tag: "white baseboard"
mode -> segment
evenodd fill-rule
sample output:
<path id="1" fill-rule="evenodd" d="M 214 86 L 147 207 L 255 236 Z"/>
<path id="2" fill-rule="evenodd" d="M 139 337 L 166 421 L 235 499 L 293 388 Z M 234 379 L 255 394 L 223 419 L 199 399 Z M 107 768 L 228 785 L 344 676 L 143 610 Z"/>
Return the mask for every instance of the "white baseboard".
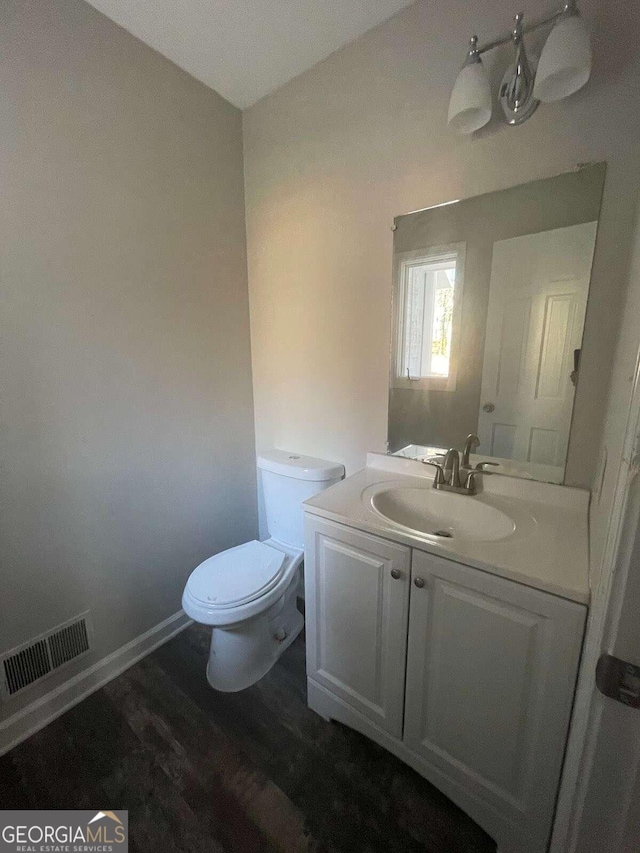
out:
<path id="1" fill-rule="evenodd" d="M 181 610 L 47 693 L 0 723 L 0 757 L 4 754 L 113 679 L 154 650 L 190 625 L 193 621 Z"/>

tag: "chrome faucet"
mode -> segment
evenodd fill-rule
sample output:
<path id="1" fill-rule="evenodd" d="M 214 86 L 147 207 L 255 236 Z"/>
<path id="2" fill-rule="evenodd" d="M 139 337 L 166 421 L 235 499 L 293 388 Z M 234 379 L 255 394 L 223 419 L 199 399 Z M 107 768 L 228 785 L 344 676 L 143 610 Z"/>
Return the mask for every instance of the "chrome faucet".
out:
<path id="1" fill-rule="evenodd" d="M 437 462 L 432 459 L 422 459 L 423 464 L 430 465 L 436 469 L 433 484 L 433 488 L 454 493 L 473 496 L 477 493 L 477 478 L 486 473 L 483 469 L 481 462 L 474 470 L 470 465 L 470 454 L 481 443 L 475 434 L 470 434 L 465 441 L 462 457 L 457 449 L 453 448 L 449 449 L 441 462 Z"/>
<path id="2" fill-rule="evenodd" d="M 444 475 L 446 484 L 457 487 L 461 486 L 460 475 L 460 457 L 459 453 L 456 449 L 450 448 L 444 457 L 443 466 Z"/>

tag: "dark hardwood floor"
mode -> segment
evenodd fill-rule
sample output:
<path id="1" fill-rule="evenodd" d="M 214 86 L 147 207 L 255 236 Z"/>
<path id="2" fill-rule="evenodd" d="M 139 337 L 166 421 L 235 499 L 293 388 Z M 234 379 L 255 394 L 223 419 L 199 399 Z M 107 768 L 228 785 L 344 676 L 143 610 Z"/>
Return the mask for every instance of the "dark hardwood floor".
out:
<path id="1" fill-rule="evenodd" d="M 0 759 L 0 808 L 128 809 L 131 853 L 252 853 L 256 851 L 292 851 L 365 853 L 427 851 L 434 853 L 490 853 L 496 846 L 474 822 L 414 771 L 362 736 L 336 723 L 327 723 L 306 707 L 304 643 L 300 637 L 261 683 L 239 694 L 219 694 L 208 687 L 205 676 L 209 636 L 205 629 L 193 626 Z"/>

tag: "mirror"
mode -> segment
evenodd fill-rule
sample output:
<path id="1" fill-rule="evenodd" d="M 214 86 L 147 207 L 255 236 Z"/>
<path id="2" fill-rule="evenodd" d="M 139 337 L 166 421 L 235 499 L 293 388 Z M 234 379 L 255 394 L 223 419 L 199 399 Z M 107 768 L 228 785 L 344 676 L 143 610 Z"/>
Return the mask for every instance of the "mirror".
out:
<path id="1" fill-rule="evenodd" d="M 560 483 L 564 476 L 594 249 L 606 167 L 598 164 L 582 166 L 573 172 L 460 201 L 456 201 L 397 217 L 394 230 L 393 331 L 391 354 L 388 441 L 390 453 L 418 458 L 435 455 L 452 446 L 461 449 L 468 434 L 476 433 L 481 442 L 471 462 L 490 461 L 494 472 Z"/>

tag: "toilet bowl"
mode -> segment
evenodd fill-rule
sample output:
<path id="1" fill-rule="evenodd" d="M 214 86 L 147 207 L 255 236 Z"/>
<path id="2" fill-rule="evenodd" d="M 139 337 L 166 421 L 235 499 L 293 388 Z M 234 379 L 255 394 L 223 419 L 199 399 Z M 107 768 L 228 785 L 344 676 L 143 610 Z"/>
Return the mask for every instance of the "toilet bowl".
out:
<path id="1" fill-rule="evenodd" d="M 304 621 L 296 605 L 299 570 L 304 555 L 301 550 L 288 549 L 272 540 L 263 543 L 253 541 L 213 556 L 201 564 L 191 575 L 184 590 L 182 602 L 184 611 L 195 621 L 213 627 L 207 674 L 208 681 L 215 689 L 226 692 L 242 690 L 259 680 L 301 631 Z"/>
<path id="2" fill-rule="evenodd" d="M 195 621 L 212 627 L 211 645 L 206 674 L 210 685 L 219 691 L 234 692 L 247 688 L 264 676 L 302 630 L 304 619 L 297 607 L 297 593 L 303 554 L 303 526 L 302 501 L 339 481 L 344 475 L 344 466 L 275 449 L 258 457 L 258 467 L 261 473 L 266 519 L 271 538 L 263 542 L 253 540 L 210 557 L 191 573 L 183 592 L 182 605 L 186 614 Z"/>

